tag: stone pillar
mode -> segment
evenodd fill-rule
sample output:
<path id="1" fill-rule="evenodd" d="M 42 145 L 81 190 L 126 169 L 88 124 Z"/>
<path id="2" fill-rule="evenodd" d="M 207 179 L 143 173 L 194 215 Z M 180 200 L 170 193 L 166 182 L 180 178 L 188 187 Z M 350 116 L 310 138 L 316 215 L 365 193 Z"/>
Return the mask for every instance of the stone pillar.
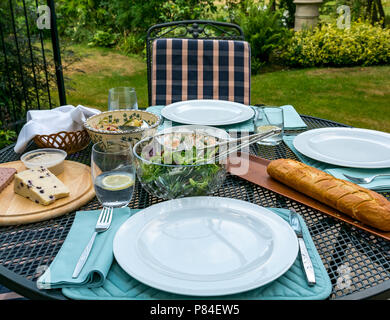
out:
<path id="1" fill-rule="evenodd" d="M 323 0 L 294 0 L 294 4 L 296 4 L 295 20 L 294 29 L 296 31 L 303 29 L 305 27 L 313 27 L 317 25 L 318 21 L 319 12 L 319 8 Z"/>

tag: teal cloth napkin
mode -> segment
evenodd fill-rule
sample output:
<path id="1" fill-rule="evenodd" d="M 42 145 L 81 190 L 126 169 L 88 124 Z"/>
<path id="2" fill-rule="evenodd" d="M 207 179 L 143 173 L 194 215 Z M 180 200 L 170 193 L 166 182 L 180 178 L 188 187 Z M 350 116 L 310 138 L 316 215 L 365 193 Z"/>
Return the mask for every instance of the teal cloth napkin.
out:
<path id="1" fill-rule="evenodd" d="M 283 109 L 284 117 L 284 129 L 287 130 L 298 130 L 307 128 L 307 126 L 298 113 L 292 105 L 285 105 L 280 107 Z"/>
<path id="2" fill-rule="evenodd" d="M 114 209 L 112 220 L 110 228 L 106 231 L 97 235 L 89 257 L 78 278 L 74 279 L 72 277 L 73 271 L 82 252 L 89 241 L 94 231 L 101 210 L 81 211 L 76 212 L 75 218 L 70 230 L 59 252 L 48 268 L 39 278 L 37 282 L 37 287 L 41 289 L 50 289 L 66 287 L 100 287 L 103 283 L 114 259 L 113 252 L 113 239 L 117 230 L 124 221 L 131 216 L 131 214 L 137 210 L 132 210 L 128 207 Z"/>
<path id="3" fill-rule="evenodd" d="M 306 164 L 314 167 L 326 172 L 330 174 L 336 178 L 341 179 L 348 181 L 350 180 L 343 176 L 343 173 L 353 176 L 360 177 L 367 177 L 378 174 L 390 174 L 390 168 L 378 169 L 351 168 L 345 167 L 337 166 L 312 159 L 304 155 L 294 148 L 293 142 L 296 136 L 284 136 L 283 139 L 286 144 L 301 161 Z M 362 187 L 376 191 L 390 191 L 390 177 L 385 177 L 383 178 L 377 178 L 372 182 L 368 184 L 358 184 Z"/>
<path id="4" fill-rule="evenodd" d="M 67 297 L 72 299 L 91 300 L 154 300 L 161 299 L 165 300 L 174 299 L 201 299 L 268 300 L 315 300 L 326 299 L 330 294 L 332 290 L 332 285 L 328 274 L 317 251 L 308 229 L 302 217 L 299 216 L 302 227 L 303 236 L 310 256 L 312 260 L 317 282 L 315 286 L 308 286 L 302 266 L 299 253 L 297 258 L 289 270 L 277 279 L 264 286 L 248 291 L 232 295 L 209 297 L 198 297 L 179 295 L 156 289 L 146 285 L 129 276 L 114 260 L 105 280 L 101 287 L 95 288 L 80 287 L 63 288 L 62 293 Z M 268 208 L 285 220 L 289 221 L 289 210 L 277 208 Z"/>

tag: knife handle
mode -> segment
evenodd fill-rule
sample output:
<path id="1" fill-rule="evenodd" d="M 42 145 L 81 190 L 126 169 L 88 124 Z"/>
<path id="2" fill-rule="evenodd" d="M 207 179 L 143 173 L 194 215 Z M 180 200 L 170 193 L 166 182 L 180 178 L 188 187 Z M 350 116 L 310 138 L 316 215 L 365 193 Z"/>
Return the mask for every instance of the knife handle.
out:
<path id="1" fill-rule="evenodd" d="M 308 252 L 303 238 L 299 237 L 298 239 L 302 261 L 302 262 L 307 280 L 309 286 L 314 286 L 312 285 L 316 284 L 314 269 Z"/>
<path id="2" fill-rule="evenodd" d="M 73 273 L 72 278 L 76 278 L 78 277 L 88 258 L 91 250 L 94 243 L 97 232 L 95 231 L 86 247 L 85 248 L 80 256 Z"/>

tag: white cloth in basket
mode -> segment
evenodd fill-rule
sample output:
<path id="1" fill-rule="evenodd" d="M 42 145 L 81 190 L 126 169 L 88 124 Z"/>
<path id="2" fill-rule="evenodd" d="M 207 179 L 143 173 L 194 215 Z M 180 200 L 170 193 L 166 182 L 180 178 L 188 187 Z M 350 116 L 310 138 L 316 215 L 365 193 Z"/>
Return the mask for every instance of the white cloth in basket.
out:
<path id="1" fill-rule="evenodd" d="M 49 110 L 31 110 L 27 112 L 26 122 L 19 134 L 14 150 L 17 153 L 22 153 L 26 147 L 29 141 L 37 135 L 45 135 L 57 133 L 61 131 L 73 131 L 84 130 L 83 122 L 88 118 L 93 115 L 100 113 L 101 111 L 79 105 L 75 107 L 71 105 L 65 105 Z"/>

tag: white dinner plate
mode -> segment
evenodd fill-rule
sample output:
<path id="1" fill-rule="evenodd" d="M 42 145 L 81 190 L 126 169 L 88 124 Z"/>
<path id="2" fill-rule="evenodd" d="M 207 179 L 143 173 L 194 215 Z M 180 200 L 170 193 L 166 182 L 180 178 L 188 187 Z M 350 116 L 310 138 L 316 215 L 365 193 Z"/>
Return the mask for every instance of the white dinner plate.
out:
<path id="1" fill-rule="evenodd" d="M 279 277 L 287 271 L 296 259 L 298 251 L 298 245 L 296 235 L 288 223 L 272 211 L 251 203 L 235 199 L 215 197 L 189 197 L 167 201 L 153 205 L 133 215 L 120 227 L 115 236 L 113 244 L 114 256 L 124 271 L 139 281 L 152 287 L 173 293 L 197 296 L 209 296 L 233 294 L 253 289 L 266 284 Z"/>
<path id="2" fill-rule="evenodd" d="M 191 100 L 178 102 L 168 105 L 162 109 L 161 113 L 163 117 L 172 121 L 184 124 L 213 125 L 226 125 L 238 123 L 251 119 L 254 115 L 254 111 L 249 106 L 242 104 L 229 101 L 219 100 L 210 100 L 207 99 L 203 100 Z"/>
<path id="3" fill-rule="evenodd" d="M 293 142 L 294 146 L 298 151 L 306 156 L 316 160 L 335 165 L 357 168 L 386 168 L 390 167 L 390 134 L 383 132 L 373 130 L 356 128 L 321 128 L 307 131 L 298 135 Z"/>

